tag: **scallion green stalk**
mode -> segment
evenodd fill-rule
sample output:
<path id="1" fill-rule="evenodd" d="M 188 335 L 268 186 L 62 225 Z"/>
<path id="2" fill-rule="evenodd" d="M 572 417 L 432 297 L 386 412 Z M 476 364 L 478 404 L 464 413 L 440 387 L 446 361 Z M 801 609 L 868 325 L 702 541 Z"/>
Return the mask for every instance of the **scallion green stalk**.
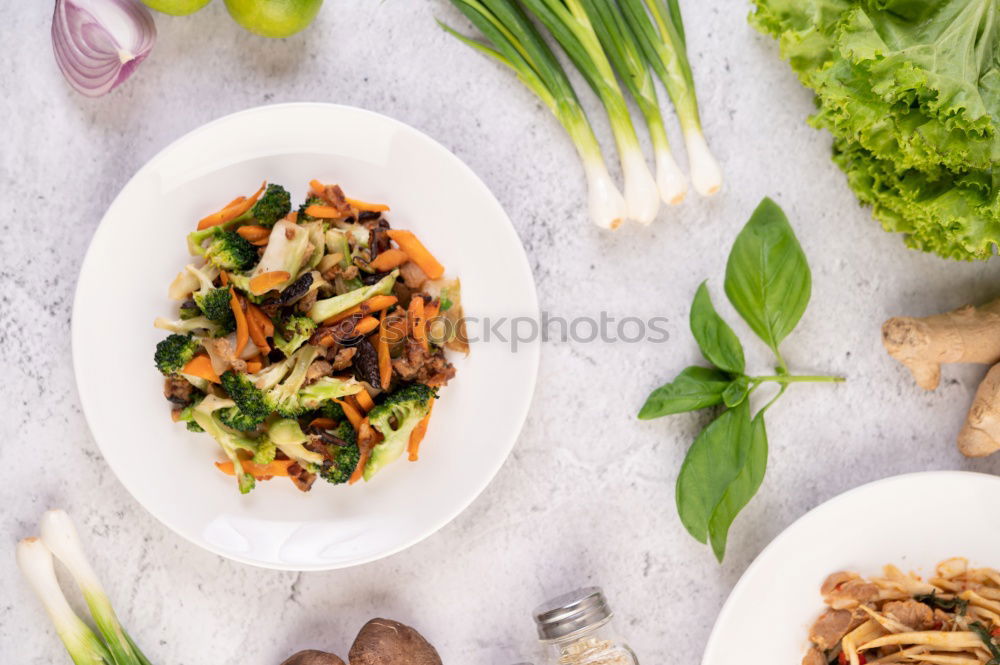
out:
<path id="1" fill-rule="evenodd" d="M 42 603 L 59 637 L 73 661 L 77 665 L 115 665 L 111 655 L 101 641 L 87 625 L 77 616 L 69 605 L 60 587 L 54 569 L 52 553 L 39 538 L 28 538 L 19 542 L 16 549 L 16 560 L 22 574 Z"/>
<path id="2" fill-rule="evenodd" d="M 665 5 L 663 0 L 618 0 L 624 15 L 645 57 L 664 85 L 676 109 L 687 149 L 692 182 L 696 191 L 705 196 L 714 194 L 721 189 L 722 181 L 721 171 L 707 144 L 702 129 L 692 71 L 687 57 L 684 30 L 679 7 L 676 0 L 668 0 L 669 6 Z"/>
<path id="3" fill-rule="evenodd" d="M 622 223 L 627 213 L 625 201 L 608 172 L 601 149 L 585 113 L 566 74 L 538 31 L 517 5 L 509 0 L 450 0 L 480 30 L 490 43 L 484 44 L 469 38 L 441 23 L 442 28 L 468 45 L 512 69 L 521 81 L 549 108 L 566 130 L 578 151 L 588 183 L 588 205 L 590 216 L 594 223 L 603 228 L 614 229 Z"/>
<path id="4" fill-rule="evenodd" d="M 40 524 L 41 540 L 47 549 L 68 569 L 81 591 L 90 611 L 93 620 L 115 665 L 148 665 L 149 661 L 134 644 L 121 625 L 100 581 L 93 570 L 84 552 L 76 530 L 68 514 L 62 510 L 49 510 L 43 516 Z"/>
<path id="5" fill-rule="evenodd" d="M 669 205 L 679 204 L 685 197 L 688 190 L 687 180 L 674 159 L 669 143 L 653 78 L 649 66 L 618 5 L 616 0 L 581 0 L 606 54 L 638 106 L 646 122 L 654 151 L 656 163 L 656 178 L 662 200 Z"/>
<path id="6" fill-rule="evenodd" d="M 660 203 L 656 182 L 649 170 L 633 125 L 626 100 L 619 86 L 613 69 L 585 9 L 579 0 L 521 0 L 522 4 L 546 26 L 601 100 L 607 112 L 618 149 L 625 183 L 624 191 L 629 217 L 647 225 L 655 219 Z"/>

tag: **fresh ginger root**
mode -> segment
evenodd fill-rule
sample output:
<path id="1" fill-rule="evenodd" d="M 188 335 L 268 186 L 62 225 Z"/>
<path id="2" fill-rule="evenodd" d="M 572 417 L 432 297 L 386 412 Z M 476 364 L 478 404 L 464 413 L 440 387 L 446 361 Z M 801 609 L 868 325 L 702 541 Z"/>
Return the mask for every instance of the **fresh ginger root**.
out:
<path id="1" fill-rule="evenodd" d="M 908 368 L 918 385 L 927 390 L 934 390 L 940 383 L 940 366 L 944 363 L 981 363 L 993 365 L 977 390 L 965 424 L 958 437 L 958 449 L 966 456 L 979 457 L 988 455 L 1000 450 L 1000 364 L 1000 299 L 980 307 L 966 306 L 950 312 L 923 318 L 897 317 L 884 322 L 882 330 L 883 344 L 890 355 Z"/>
<path id="2" fill-rule="evenodd" d="M 927 390 L 934 390 L 940 382 L 940 365 L 944 363 L 983 363 L 992 365 L 1000 361 L 1000 299 L 980 307 L 965 306 L 947 313 L 921 318 L 899 317 L 890 319 L 883 324 L 882 331 L 883 344 L 890 355 L 908 368 L 919 386 Z"/>
<path id="3" fill-rule="evenodd" d="M 1000 409 L 997 408 L 1000 403 L 1000 365 L 994 365 L 987 374 L 977 390 L 965 424 L 958 436 L 958 446 L 961 453 L 969 457 L 983 457 L 1000 450 Z"/>

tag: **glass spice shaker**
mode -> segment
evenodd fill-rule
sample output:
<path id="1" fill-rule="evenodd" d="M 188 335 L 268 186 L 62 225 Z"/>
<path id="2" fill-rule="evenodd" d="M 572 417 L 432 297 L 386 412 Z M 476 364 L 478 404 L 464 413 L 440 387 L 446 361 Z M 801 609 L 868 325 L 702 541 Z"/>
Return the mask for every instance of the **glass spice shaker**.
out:
<path id="1" fill-rule="evenodd" d="M 612 612 L 601 589 L 597 587 L 588 587 L 562 595 L 536 608 L 534 617 L 541 642 L 550 647 L 551 665 L 638 665 L 638 660 L 628 645 L 620 639 L 612 624 Z"/>

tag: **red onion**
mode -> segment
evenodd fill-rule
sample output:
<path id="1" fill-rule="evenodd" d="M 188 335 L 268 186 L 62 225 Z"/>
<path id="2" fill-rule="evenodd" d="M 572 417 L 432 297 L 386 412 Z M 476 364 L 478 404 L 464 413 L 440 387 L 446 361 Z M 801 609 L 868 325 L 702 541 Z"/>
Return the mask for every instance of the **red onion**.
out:
<path id="1" fill-rule="evenodd" d="M 137 0 L 56 0 L 52 29 L 53 46 L 57 63 L 66 79 L 74 89 L 87 96 L 98 97 L 107 93 L 126 80 L 151 51 L 156 39 L 155 23 L 148 9 Z"/>

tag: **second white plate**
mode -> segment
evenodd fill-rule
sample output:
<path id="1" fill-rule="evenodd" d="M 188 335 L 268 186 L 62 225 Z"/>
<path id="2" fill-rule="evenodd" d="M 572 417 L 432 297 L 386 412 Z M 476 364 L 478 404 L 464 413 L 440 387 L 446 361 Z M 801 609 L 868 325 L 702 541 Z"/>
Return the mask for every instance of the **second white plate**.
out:
<path id="1" fill-rule="evenodd" d="M 876 576 L 889 562 L 908 572 L 931 573 L 938 562 L 954 556 L 967 557 L 974 566 L 1000 566 L 1000 532 L 991 527 L 996 521 L 996 506 L 1000 493 L 1000 477 L 958 471 L 918 473 L 890 478 L 857 488 L 835 498 L 811 511 L 778 536 L 746 571 L 726 603 L 713 630 L 703 658 L 703 665 L 728 665 L 743 662 L 799 663 L 808 647 L 808 629 L 825 608 L 819 589 L 828 574 L 843 570 Z"/>

